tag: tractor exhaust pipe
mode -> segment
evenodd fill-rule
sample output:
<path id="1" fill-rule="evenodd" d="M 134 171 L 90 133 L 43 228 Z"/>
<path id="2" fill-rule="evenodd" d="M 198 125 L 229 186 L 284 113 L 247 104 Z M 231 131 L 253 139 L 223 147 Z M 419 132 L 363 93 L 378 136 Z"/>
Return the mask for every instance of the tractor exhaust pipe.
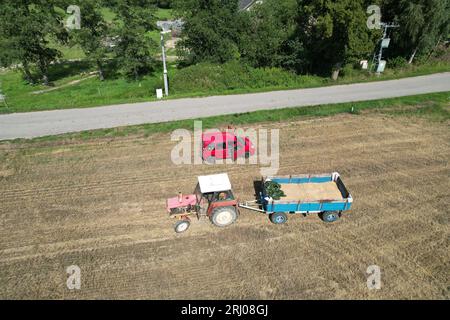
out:
<path id="1" fill-rule="evenodd" d="M 178 202 L 181 203 L 183 202 L 183 196 L 181 192 L 179 192 L 178 197 Z"/>

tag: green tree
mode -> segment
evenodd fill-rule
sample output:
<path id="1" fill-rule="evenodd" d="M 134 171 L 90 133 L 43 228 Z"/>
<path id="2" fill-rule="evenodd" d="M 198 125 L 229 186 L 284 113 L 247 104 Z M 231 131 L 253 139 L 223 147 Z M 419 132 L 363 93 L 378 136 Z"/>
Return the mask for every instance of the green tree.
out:
<path id="1" fill-rule="evenodd" d="M 74 3 L 80 7 L 82 26 L 81 24 L 81 29 L 70 31 L 71 38 L 71 42 L 80 45 L 85 54 L 88 59 L 96 64 L 100 80 L 104 81 L 104 61 L 107 56 L 107 47 L 106 43 L 109 33 L 109 26 L 105 21 L 101 12 L 102 4 L 97 0 L 80 0 Z"/>
<path id="2" fill-rule="evenodd" d="M 293 34 L 295 30 L 295 16 L 297 5 L 297 0 L 267 0 L 260 4 L 255 6 L 247 13 L 250 19 L 243 19 L 244 23 L 241 32 L 239 46 L 242 58 L 250 63 L 253 67 L 269 67 L 281 65 L 283 45 Z"/>
<path id="3" fill-rule="evenodd" d="M 132 76 L 137 81 L 141 75 L 153 70 L 155 66 L 155 61 L 152 56 L 152 52 L 156 49 L 157 43 L 150 37 L 149 32 L 156 29 L 156 20 L 155 16 L 156 8 L 154 0 L 117 0 L 112 7 L 117 16 L 115 22 L 118 26 L 116 32 L 119 38 L 118 44 L 116 48 L 116 57 L 122 70 L 128 75 Z"/>
<path id="4" fill-rule="evenodd" d="M 67 34 L 63 28 L 61 22 L 63 18 L 60 12 L 56 10 L 56 5 L 58 1 L 32 0 L 3 0 L 0 9 L 0 32 L 2 40 L 0 46 L 9 48 L 1 54 L 3 62 L 20 62 L 21 67 L 28 82 L 32 83 L 33 79 L 30 68 L 30 64 L 36 63 L 42 80 L 45 85 L 49 84 L 48 72 L 49 64 L 61 55 L 59 51 L 49 47 L 49 39 L 52 38 L 63 41 L 67 38 Z"/>
<path id="5" fill-rule="evenodd" d="M 240 37 L 243 30 L 244 20 L 247 16 L 238 11 L 238 0 L 176 0 L 174 5 L 178 14 L 183 17 L 185 23 L 182 32 L 182 40 L 178 43 L 179 53 L 187 63 L 196 63 L 204 61 L 223 63 L 240 57 L 239 46 L 238 46 Z"/>
<path id="6" fill-rule="evenodd" d="M 11 37 L 7 38 L 6 39 L 5 34 L 0 28 L 0 66 L 4 67 L 8 67 L 16 63 L 20 63 L 20 58 L 22 54 L 19 50 L 21 49 L 14 45 L 14 41 Z M 0 23 L 0 27 L 1 29 L 1 25 Z"/>
<path id="7" fill-rule="evenodd" d="M 334 76 L 337 76 L 340 69 L 345 63 L 353 63 L 362 58 L 369 58 L 374 49 L 378 32 L 370 30 L 366 24 L 368 16 L 366 12 L 367 6 L 367 1 L 361 0 L 298 0 L 297 27 L 295 36 L 288 41 L 286 53 L 288 57 L 287 61 L 291 66 L 295 66 L 298 72 L 328 73 L 332 70 L 337 71 Z"/>
<path id="8" fill-rule="evenodd" d="M 172 0 L 157 0 L 157 5 L 160 9 L 161 8 L 167 9 L 172 8 Z"/>
<path id="9" fill-rule="evenodd" d="M 393 54 L 402 56 L 408 58 L 411 64 L 417 55 L 426 55 L 443 39 L 447 37 L 450 31 L 450 1 L 446 0 L 385 0 L 383 3 L 383 12 L 385 15 L 384 20 L 396 21 L 400 24 L 400 28 L 393 34 Z"/>

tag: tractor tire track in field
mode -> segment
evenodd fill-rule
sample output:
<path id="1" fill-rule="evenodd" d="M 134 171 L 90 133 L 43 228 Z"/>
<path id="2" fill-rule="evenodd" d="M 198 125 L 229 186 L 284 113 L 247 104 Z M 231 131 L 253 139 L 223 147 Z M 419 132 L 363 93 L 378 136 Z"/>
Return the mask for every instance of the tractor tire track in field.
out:
<path id="1" fill-rule="evenodd" d="M 448 215 L 449 137 L 448 123 L 437 123 L 416 119 L 367 114 L 356 116 L 347 115 L 293 122 L 261 124 L 254 128 L 280 128 L 280 174 L 317 173 L 339 171 L 355 199 L 354 208 L 335 224 L 325 224 L 316 216 L 291 216 L 285 226 L 272 226 L 266 216 L 244 210 L 236 224 L 226 229 L 215 228 L 209 221 L 194 221 L 186 234 L 178 235 L 173 232 L 172 222 L 165 213 L 165 199 L 180 192 L 192 192 L 198 175 L 227 171 L 240 199 L 253 199 L 253 180 L 260 178 L 259 166 L 218 165 L 214 166 L 174 166 L 169 159 L 174 144 L 168 134 L 158 134 L 147 138 L 137 137 L 33 146 L 0 145 L 0 156 L 14 173 L 0 179 L 0 298 L 122 298 L 139 299 L 212 298 L 286 299 L 337 298 L 449 298 L 449 240 Z M 67 291 L 65 268 L 74 263 L 82 268 L 82 291 Z M 382 291 L 369 291 L 366 286 L 366 268 L 373 263 L 382 269 Z"/>
<path id="2" fill-rule="evenodd" d="M 16 198 L 20 200 L 27 197 L 39 197 L 42 195 L 54 196 L 60 193 L 72 192 L 80 190 L 87 191 L 85 190 L 93 191 L 105 189 L 107 187 L 125 187 L 142 184 L 148 184 L 149 182 L 158 183 L 162 183 L 166 181 L 166 178 L 155 179 L 154 174 L 158 169 L 141 172 L 139 176 L 128 177 L 119 179 L 102 180 L 76 184 L 61 184 L 57 186 L 35 189 L 9 189 L 4 191 L 2 195 L 5 199 L 12 198 Z M 414 150 L 410 147 L 414 146 L 420 142 L 425 142 L 425 139 L 411 139 L 410 141 L 398 140 L 383 144 L 384 147 L 390 147 L 390 149 L 397 145 L 402 146 L 398 149 L 404 149 L 412 155 L 414 155 Z M 350 146 L 352 147 L 343 146 L 341 150 L 335 153 L 329 153 L 337 158 L 340 154 L 353 152 L 359 148 L 359 146 Z M 177 180 L 185 180 L 183 181 L 193 180 L 191 176 L 178 176 Z M 293 162 L 294 155 L 282 159 L 289 163 Z M 434 159 L 431 161 L 440 162 L 447 160 L 443 157 L 442 160 Z M 414 165 L 420 165 L 421 162 L 416 159 Z M 310 154 L 311 157 L 319 156 L 319 154 Z M 238 168 L 232 166 L 231 170 L 238 170 Z M 370 142 L 365 148 L 371 148 Z M 384 161 L 391 161 L 393 160 L 388 158 Z M 289 166 L 283 166 L 283 169 L 289 168 Z M 378 160 L 371 160 L 371 162 L 375 162 Z"/>

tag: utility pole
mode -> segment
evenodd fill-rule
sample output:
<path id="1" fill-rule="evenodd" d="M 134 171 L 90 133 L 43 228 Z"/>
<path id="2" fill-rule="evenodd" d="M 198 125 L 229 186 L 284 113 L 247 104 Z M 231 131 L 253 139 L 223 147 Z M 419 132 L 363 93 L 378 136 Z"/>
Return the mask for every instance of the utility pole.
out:
<path id="1" fill-rule="evenodd" d="M 163 67 L 164 79 L 165 95 L 168 96 L 169 96 L 168 78 L 168 74 L 166 60 L 165 48 L 164 39 L 164 31 L 160 33 L 161 35 L 161 41 L 162 53 Z"/>
<path id="2" fill-rule="evenodd" d="M 377 56 L 377 53 L 375 52 L 372 63 L 372 69 L 375 65 L 375 61 L 377 62 L 376 65 L 376 72 L 378 75 L 384 72 L 385 65 L 385 61 L 383 59 L 382 61 L 383 53 L 383 49 L 387 49 L 389 47 L 391 38 L 388 38 L 388 30 L 392 28 L 396 28 L 401 27 L 397 24 L 393 23 L 381 23 L 380 26 L 384 29 L 383 34 L 383 36 L 380 41 L 380 47 Z"/>
<path id="3" fill-rule="evenodd" d="M 183 25 L 184 24 L 182 20 L 178 20 L 174 21 L 169 20 L 167 21 L 157 21 L 157 25 L 162 31 L 160 32 L 161 38 L 162 57 L 163 63 L 164 73 L 164 77 L 165 95 L 168 96 L 169 94 L 169 89 L 168 76 L 167 65 L 165 47 L 164 38 L 164 34 L 169 33 L 170 33 L 172 29 L 181 29 Z"/>

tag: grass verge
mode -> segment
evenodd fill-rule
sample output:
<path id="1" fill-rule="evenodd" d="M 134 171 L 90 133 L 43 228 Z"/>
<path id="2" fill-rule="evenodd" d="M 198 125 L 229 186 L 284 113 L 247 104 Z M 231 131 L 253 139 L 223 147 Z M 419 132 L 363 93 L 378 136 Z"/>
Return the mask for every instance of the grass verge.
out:
<path id="1" fill-rule="evenodd" d="M 239 114 L 218 116 L 161 123 L 130 126 L 108 129 L 103 129 L 30 139 L 19 139 L 3 142 L 1 144 L 9 143 L 31 145 L 31 144 L 52 142 L 59 143 L 69 143 L 81 140 L 85 141 L 95 139 L 122 137 L 130 135 L 145 136 L 156 133 L 163 133 L 182 128 L 193 130 L 193 120 L 202 120 L 204 129 L 224 127 L 228 125 L 239 126 L 268 122 L 295 121 L 303 118 L 332 116 L 337 114 L 350 113 L 356 116 L 364 112 L 373 112 L 393 116 L 409 116 L 422 117 L 430 120 L 443 122 L 450 120 L 450 92 L 419 95 L 388 99 L 370 101 L 301 107 L 259 111 Z"/>
<path id="2" fill-rule="evenodd" d="M 308 75 L 299 75 L 283 70 L 275 68 L 258 69 L 242 65 L 236 62 L 223 65 L 201 64 L 182 69 L 177 69 L 175 63 L 170 63 L 169 72 L 171 88 L 169 99 L 218 95 L 253 93 L 278 90 L 284 90 L 319 87 L 334 85 L 386 80 L 450 71 L 450 62 L 438 62 L 424 65 L 410 66 L 404 69 L 389 71 L 379 77 L 369 75 L 364 72 L 356 72 L 345 76 L 335 82 L 327 78 Z M 146 76 L 139 82 L 127 80 L 108 71 L 110 78 L 103 82 L 95 78 L 90 79 L 77 84 L 61 88 L 57 90 L 37 95 L 31 92 L 46 88 L 42 86 L 30 86 L 25 83 L 18 72 L 9 72 L 0 76 L 1 90 L 6 95 L 8 107 L 0 105 L 0 113 L 26 112 L 99 106 L 106 105 L 152 101 L 156 101 L 155 88 L 161 88 L 163 83 L 162 74 L 156 72 L 152 75 Z M 66 64 L 53 66 L 52 72 L 55 86 L 60 86 L 66 83 L 84 77 L 76 72 L 77 68 L 86 74 L 92 70 L 86 62 L 71 62 Z"/>

